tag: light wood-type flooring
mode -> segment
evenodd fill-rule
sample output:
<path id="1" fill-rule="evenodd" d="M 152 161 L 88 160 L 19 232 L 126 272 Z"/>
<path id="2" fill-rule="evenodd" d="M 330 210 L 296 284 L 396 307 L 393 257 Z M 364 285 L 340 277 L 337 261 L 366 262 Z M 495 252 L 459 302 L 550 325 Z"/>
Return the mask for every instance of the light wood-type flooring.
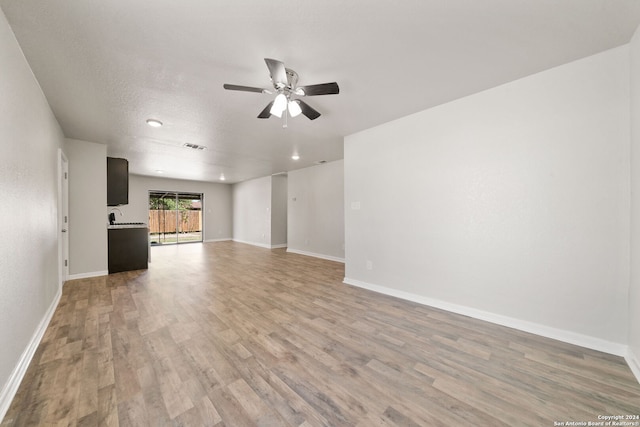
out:
<path id="1" fill-rule="evenodd" d="M 598 422 L 598 415 L 640 415 L 640 387 L 623 359 L 356 288 L 343 284 L 344 264 L 230 242 L 153 247 L 150 269 L 66 282 L 59 305 L 2 425 L 161 426 L 552 426 L 566 421 Z"/>

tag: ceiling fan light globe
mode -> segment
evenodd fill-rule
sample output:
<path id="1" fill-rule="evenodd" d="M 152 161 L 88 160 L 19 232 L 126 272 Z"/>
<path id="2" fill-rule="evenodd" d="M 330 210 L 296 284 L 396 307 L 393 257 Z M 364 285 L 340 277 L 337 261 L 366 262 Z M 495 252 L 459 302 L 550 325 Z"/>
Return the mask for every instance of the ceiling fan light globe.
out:
<path id="1" fill-rule="evenodd" d="M 271 108 L 270 111 L 271 114 L 276 116 L 280 118 L 287 107 L 287 97 L 283 94 L 282 93 L 277 95 Z"/>
<path id="2" fill-rule="evenodd" d="M 300 106 L 297 102 L 293 101 L 289 101 L 288 106 L 289 113 L 291 117 L 295 117 L 301 114 L 302 111 Z"/>

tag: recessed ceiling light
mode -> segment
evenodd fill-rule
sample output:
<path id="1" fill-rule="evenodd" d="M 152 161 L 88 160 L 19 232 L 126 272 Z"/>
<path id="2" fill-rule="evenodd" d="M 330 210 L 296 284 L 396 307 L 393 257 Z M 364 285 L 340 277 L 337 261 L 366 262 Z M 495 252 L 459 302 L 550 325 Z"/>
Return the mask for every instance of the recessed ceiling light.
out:
<path id="1" fill-rule="evenodd" d="M 221 174 L 219 180 L 221 181 L 225 181 L 226 179 L 224 175 L 225 174 Z"/>
<path id="2" fill-rule="evenodd" d="M 164 171 L 159 169 L 155 171 L 157 172 L 155 173 L 162 174 L 164 173 Z"/>
<path id="3" fill-rule="evenodd" d="M 146 122 L 149 126 L 154 127 L 160 127 L 164 124 L 160 121 L 155 119 L 147 119 Z"/>
<path id="4" fill-rule="evenodd" d="M 291 157 L 292 160 L 299 160 L 300 158 L 301 157 L 297 154 L 293 154 Z"/>

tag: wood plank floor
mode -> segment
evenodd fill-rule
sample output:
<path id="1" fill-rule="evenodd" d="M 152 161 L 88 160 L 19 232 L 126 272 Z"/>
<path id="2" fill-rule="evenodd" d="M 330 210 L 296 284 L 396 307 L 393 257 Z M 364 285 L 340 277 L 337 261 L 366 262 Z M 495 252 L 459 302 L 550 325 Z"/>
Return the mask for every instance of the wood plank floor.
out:
<path id="1" fill-rule="evenodd" d="M 598 421 L 598 415 L 640 414 L 640 387 L 623 359 L 344 285 L 343 264 L 230 242 L 154 247 L 149 270 L 67 282 L 59 305 L 2 425 L 216 426 L 553 426 L 555 422 Z"/>

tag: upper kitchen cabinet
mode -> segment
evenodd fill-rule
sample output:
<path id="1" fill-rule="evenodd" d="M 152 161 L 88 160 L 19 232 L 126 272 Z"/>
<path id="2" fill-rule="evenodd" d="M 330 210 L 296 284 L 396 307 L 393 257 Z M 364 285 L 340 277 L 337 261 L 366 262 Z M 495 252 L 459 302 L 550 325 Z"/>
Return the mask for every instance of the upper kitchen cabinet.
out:
<path id="1" fill-rule="evenodd" d="M 128 161 L 125 159 L 107 157 L 107 206 L 113 206 L 124 205 L 128 204 L 128 196 L 129 192 L 128 183 Z"/>

